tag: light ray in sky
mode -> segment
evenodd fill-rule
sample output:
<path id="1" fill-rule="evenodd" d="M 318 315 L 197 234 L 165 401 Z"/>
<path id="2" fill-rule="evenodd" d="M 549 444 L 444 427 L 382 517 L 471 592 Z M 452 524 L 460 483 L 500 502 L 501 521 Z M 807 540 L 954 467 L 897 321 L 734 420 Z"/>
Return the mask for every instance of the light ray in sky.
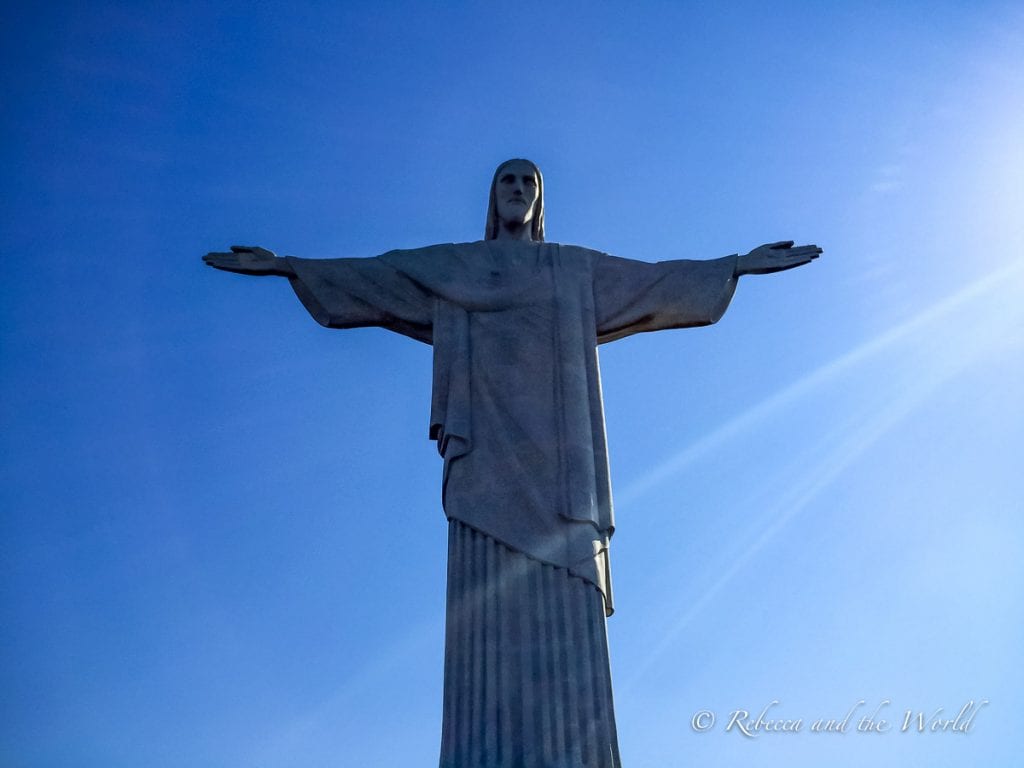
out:
<path id="1" fill-rule="evenodd" d="M 813 391 L 856 368 L 875 356 L 892 349 L 909 338 L 938 324 L 967 303 L 990 294 L 997 289 L 1005 290 L 1006 284 L 1020 278 L 1024 270 L 1024 261 L 1017 259 L 991 272 L 920 312 L 900 325 L 883 333 L 825 364 L 787 387 L 727 421 L 709 434 L 666 459 L 643 475 L 629 483 L 624 490 L 615 495 L 619 507 L 633 504 L 646 493 L 671 479 L 692 462 L 716 450 L 770 416 L 792 405 Z M 1011 291 L 1019 302 L 1022 293 Z"/>
<path id="2" fill-rule="evenodd" d="M 903 324 L 850 351 L 730 421 L 699 442 L 668 459 L 626 490 L 632 500 L 682 470 L 688 463 L 716 449 L 760 420 L 843 375 L 851 374 L 881 353 L 907 345 L 903 359 L 908 386 L 876 392 L 848 423 L 856 425 L 829 449 L 830 434 L 823 436 L 815 453 L 822 457 L 810 467 L 802 466 L 792 487 L 775 502 L 764 516 L 755 537 L 706 590 L 683 610 L 649 650 L 639 668 L 634 669 L 621 687 L 624 692 L 639 682 L 673 644 L 685 627 L 794 517 L 877 442 L 949 380 L 978 361 L 1014 341 L 1014 335 L 1005 333 L 1007 321 L 1020 326 L 1024 313 L 1019 291 L 1006 291 L 1007 284 L 1024 274 L 1024 262 L 1016 261 L 981 278 L 956 293 L 933 304 Z M 951 314 L 960 309 L 969 308 L 974 322 L 959 327 L 954 334 L 942 333 Z M 939 338 L 930 349 L 925 349 L 927 367 L 923 367 L 919 356 L 921 336 Z M 1003 292 L 1002 298 L 993 298 L 997 291 Z"/>

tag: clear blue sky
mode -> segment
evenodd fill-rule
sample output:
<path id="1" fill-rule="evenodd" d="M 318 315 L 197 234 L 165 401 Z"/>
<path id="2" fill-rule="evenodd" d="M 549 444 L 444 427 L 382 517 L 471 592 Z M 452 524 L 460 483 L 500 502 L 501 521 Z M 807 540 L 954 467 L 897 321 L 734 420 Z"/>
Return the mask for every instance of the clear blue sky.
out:
<path id="1" fill-rule="evenodd" d="M 743 279 L 729 313 L 713 328 L 645 335 L 601 348 L 618 526 L 613 551 L 618 613 L 608 622 L 621 745 L 627 767 L 1009 766 L 1018 759 L 1024 692 L 1024 472 L 1024 14 L 1016 3 L 519 3 L 514 5 L 379 3 L 106 3 L 8 4 L 0 32 L 1 162 L 0 399 L 0 764 L 13 767 L 436 766 L 441 711 L 445 530 L 439 499 L 440 463 L 427 437 L 430 348 L 380 330 L 324 331 L 308 317 L 284 282 L 220 274 L 202 266 L 200 255 L 239 242 L 310 257 L 369 256 L 394 248 L 481 238 L 490 172 L 505 157 L 529 156 L 546 172 L 548 237 L 642 260 L 715 257 L 781 238 L 821 244 L 826 255 L 797 272 Z M 987 698 L 969 733 L 810 734 L 815 718 L 840 718 L 855 704 L 899 722 L 906 710 L 949 713 Z M 747 738 L 724 727 L 734 709 L 756 713 L 775 700 L 775 715 L 805 720 L 802 732 Z M 689 721 L 705 708 L 720 718 L 710 733 L 695 733 Z"/>

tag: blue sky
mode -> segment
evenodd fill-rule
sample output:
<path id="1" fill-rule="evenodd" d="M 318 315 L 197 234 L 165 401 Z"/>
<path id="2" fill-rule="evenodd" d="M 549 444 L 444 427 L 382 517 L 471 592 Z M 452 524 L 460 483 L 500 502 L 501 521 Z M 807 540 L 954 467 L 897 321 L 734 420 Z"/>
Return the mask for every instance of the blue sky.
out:
<path id="1" fill-rule="evenodd" d="M 12 766 L 402 766 L 435 764 L 439 741 L 446 530 L 439 500 L 440 463 L 427 436 L 430 348 L 376 329 L 331 333 L 314 324 L 283 282 L 214 273 L 198 257 L 240 241 L 308 257 L 369 256 L 394 248 L 480 238 L 491 171 L 505 157 L 529 156 L 545 171 L 548 237 L 642 260 L 715 257 L 781 238 L 821 244 L 826 254 L 810 268 L 742 281 L 729 313 L 713 328 L 636 336 L 600 350 L 618 523 L 613 549 L 617 614 L 608 622 L 621 747 L 627 766 L 1001 766 L 1017 760 L 1022 707 L 1024 434 L 1024 14 L 1012 3 L 737 4 L 391 4 L 180 3 L 8 6 L 1 34 L 2 131 L 0 479 L 0 763 Z M 810 734 L 812 720 L 882 708 L 891 721 L 985 699 L 969 733 Z M 759 711 L 777 699 L 776 715 L 806 720 L 802 732 L 747 738 L 723 728 L 733 710 Z M 710 733 L 695 733 L 689 722 L 702 709 L 720 718 Z"/>

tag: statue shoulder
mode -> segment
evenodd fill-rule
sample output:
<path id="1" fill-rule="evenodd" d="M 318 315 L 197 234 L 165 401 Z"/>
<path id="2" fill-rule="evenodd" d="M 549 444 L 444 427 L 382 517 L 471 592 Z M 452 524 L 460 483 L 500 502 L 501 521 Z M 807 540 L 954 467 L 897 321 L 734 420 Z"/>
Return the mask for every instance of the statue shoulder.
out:
<path id="1" fill-rule="evenodd" d="M 380 255 L 380 258 L 428 258 L 434 256 L 438 256 L 447 253 L 457 252 L 465 249 L 465 246 L 475 245 L 471 243 L 442 243 L 406 249 L 396 249 L 390 250 Z"/>
<path id="2" fill-rule="evenodd" d="M 411 249 L 394 250 L 380 255 L 377 260 L 425 285 L 440 285 L 460 281 L 487 262 L 483 257 L 487 251 L 486 245 L 481 242 L 475 243 L 449 243 L 432 245 Z"/>
<path id="3" fill-rule="evenodd" d="M 393 266 L 399 267 L 421 264 L 428 262 L 438 263 L 455 259 L 463 258 L 471 253 L 472 249 L 468 247 L 475 244 L 446 243 L 431 245 L 408 249 L 395 249 L 379 255 L 377 258 Z"/>
<path id="4" fill-rule="evenodd" d="M 583 260 L 593 260 L 593 259 L 607 256 L 607 254 L 591 248 L 572 244 L 557 244 L 564 257 Z"/>

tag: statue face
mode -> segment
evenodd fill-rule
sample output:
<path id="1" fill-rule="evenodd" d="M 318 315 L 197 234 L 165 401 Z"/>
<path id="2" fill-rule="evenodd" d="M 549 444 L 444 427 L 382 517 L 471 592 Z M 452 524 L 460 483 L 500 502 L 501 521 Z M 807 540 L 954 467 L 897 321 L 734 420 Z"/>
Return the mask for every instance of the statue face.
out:
<path id="1" fill-rule="evenodd" d="M 495 184 L 495 199 L 498 218 L 501 222 L 520 225 L 530 222 L 534 215 L 534 206 L 538 197 L 538 182 L 532 167 L 528 164 L 520 161 L 512 161 L 502 168 Z"/>

